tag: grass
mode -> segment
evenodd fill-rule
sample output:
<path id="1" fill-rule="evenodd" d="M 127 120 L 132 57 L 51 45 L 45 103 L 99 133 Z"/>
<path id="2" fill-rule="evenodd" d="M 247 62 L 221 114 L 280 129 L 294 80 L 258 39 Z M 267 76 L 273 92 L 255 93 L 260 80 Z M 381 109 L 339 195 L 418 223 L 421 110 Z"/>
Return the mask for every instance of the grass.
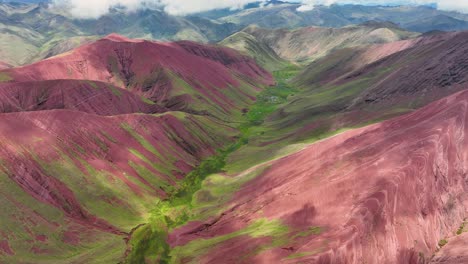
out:
<path id="1" fill-rule="evenodd" d="M 449 242 L 445 239 L 443 239 L 438 242 L 438 246 L 441 248 L 447 244 Z"/>
<path id="2" fill-rule="evenodd" d="M 96 82 L 89 80 L 84 81 L 93 88 L 95 89 L 99 89 L 99 87 L 96 83 Z"/>
<path id="3" fill-rule="evenodd" d="M 120 97 L 122 96 L 122 91 L 118 88 L 112 85 L 110 85 L 108 86 L 111 91 L 115 96 Z"/>
<path id="4" fill-rule="evenodd" d="M 266 89 L 258 95 L 256 103 L 243 115 L 244 122 L 239 125 L 240 136 L 237 141 L 218 151 L 212 156 L 203 161 L 179 183 L 176 189 L 169 193 L 167 199 L 160 201 L 151 212 L 149 223 L 139 230 L 137 235 L 129 242 L 132 246 L 132 251 L 128 258 L 126 263 L 138 263 L 145 260 L 158 261 L 162 263 L 176 263 L 182 259 L 191 258 L 195 259 L 217 245 L 238 236 L 263 237 L 272 237 L 271 243 L 262 245 L 248 255 L 251 256 L 272 248 L 288 244 L 297 239 L 319 234 L 324 230 L 320 227 L 311 227 L 305 230 L 291 230 L 275 220 L 260 220 L 243 229 L 229 234 L 208 239 L 195 240 L 184 246 L 170 249 L 165 241 L 168 231 L 185 224 L 189 221 L 203 221 L 222 212 L 224 204 L 230 200 L 233 194 L 245 184 L 261 173 L 267 167 L 264 166 L 249 174 L 234 178 L 223 174 L 227 167 L 228 157 L 250 144 L 250 140 L 261 134 L 264 130 L 263 121 L 280 107 L 288 101 L 289 97 L 300 91 L 290 85 L 288 81 L 299 71 L 294 65 L 274 73 L 278 85 Z M 147 144 L 127 123 L 121 126 L 143 145 Z M 272 235 L 271 225 L 278 227 L 281 232 L 277 232 Z"/>
<path id="5" fill-rule="evenodd" d="M 466 232 L 465 229 L 467 223 L 465 220 L 460 226 L 457 231 L 456 233 L 457 235 L 461 235 L 462 233 Z"/>
<path id="6" fill-rule="evenodd" d="M 14 79 L 7 73 L 5 72 L 0 72 L 0 83 L 8 82 L 12 80 Z"/>
<path id="7" fill-rule="evenodd" d="M 300 252 L 294 253 L 289 255 L 286 259 L 291 260 L 291 259 L 295 259 L 304 257 L 314 255 L 321 252 L 321 249 L 318 249 L 314 251 Z"/>
<path id="8" fill-rule="evenodd" d="M 323 232 L 323 228 L 321 227 L 311 227 L 306 230 L 302 231 L 301 231 L 297 233 L 293 236 L 293 239 L 303 237 L 308 237 L 312 235 L 318 235 L 322 233 Z"/>
<path id="9" fill-rule="evenodd" d="M 143 228 L 136 237 L 131 239 L 132 253 L 127 257 L 126 263 L 138 263 L 148 257 L 161 263 L 165 263 L 169 260 L 173 261 L 172 257 L 168 258 L 168 247 L 165 241 L 168 230 L 183 225 L 192 219 L 202 218 L 199 214 L 189 213 L 197 210 L 198 206 L 212 207 L 212 212 L 218 208 L 224 199 L 216 199 L 223 195 L 228 198 L 229 193 L 233 193 L 244 184 L 257 175 L 253 173 L 241 179 L 229 179 L 219 175 L 226 166 L 226 160 L 229 155 L 248 143 L 251 133 L 263 120 L 267 116 L 275 110 L 278 106 L 286 101 L 288 96 L 295 91 L 283 78 L 292 76 L 293 69 L 289 68 L 287 73 L 275 73 L 280 76 L 277 86 L 268 88 L 259 95 L 257 102 L 244 117 L 245 121 L 239 127 L 241 134 L 238 140 L 225 148 L 217 151 L 215 155 L 204 160 L 180 182 L 178 188 L 168 195 L 167 199 L 159 202 L 151 212 L 150 223 Z M 265 229 L 269 224 L 262 222 L 253 224 L 253 227 L 260 227 L 255 230 L 245 231 L 239 231 L 224 237 L 217 237 L 210 241 L 199 241 L 202 249 L 207 245 L 220 243 L 235 236 L 247 233 L 253 236 L 260 235 L 264 232 L 268 233 Z M 158 152 L 147 141 L 127 124 L 123 123 L 121 127 L 131 134 L 146 149 L 154 154 Z M 200 250 L 199 246 L 189 246 L 188 249 L 170 249 L 170 255 L 177 259 L 194 250 Z M 203 194 L 207 194 L 214 199 L 203 199 Z M 146 242 L 138 241 L 141 237 L 145 241 L 152 239 L 157 241 Z"/>
<path id="10" fill-rule="evenodd" d="M 141 96 L 141 100 L 145 103 L 150 105 L 154 105 L 157 104 L 144 96 Z"/>
<path id="11" fill-rule="evenodd" d="M 16 254 L 11 256 L 6 254 L 0 255 L 0 263 L 35 263 L 39 264 L 52 263 L 62 264 L 69 263 L 117 263 L 126 248 L 121 236 L 95 230 L 88 233 L 80 234 L 80 241 L 78 245 L 73 245 L 63 242 L 64 233 L 71 230 L 80 230 L 84 228 L 70 222 L 61 210 L 47 203 L 39 202 L 33 197 L 27 193 L 7 175 L 8 166 L 0 165 L 0 189 L 3 198 L 0 202 L 0 206 L 4 212 L 0 221 L 0 231 Z M 40 234 L 48 236 L 46 242 L 36 241 L 35 236 Z M 48 254 L 37 254 L 31 251 L 32 246 L 44 250 Z"/>
<path id="12" fill-rule="evenodd" d="M 258 219 L 245 228 L 228 234 L 206 239 L 200 239 L 194 240 L 183 246 L 172 248 L 170 254 L 172 263 L 180 263 L 184 260 L 191 259 L 190 263 L 199 263 L 199 259 L 195 256 L 201 256 L 214 248 L 217 245 L 237 237 L 244 236 L 248 236 L 252 238 L 268 237 L 277 238 L 284 238 L 285 235 L 289 233 L 289 228 L 277 220 Z"/>
<path id="13" fill-rule="evenodd" d="M 148 151 L 153 154 L 157 157 L 163 160 L 163 158 L 162 156 L 156 148 L 142 136 L 133 129 L 130 125 L 126 123 L 123 123 L 119 126 L 121 126 L 121 128 L 128 132 L 135 140 L 139 142 L 141 146 L 142 146 Z"/>
<path id="14" fill-rule="evenodd" d="M 151 230 L 145 227 L 148 233 L 143 237 L 150 237 L 155 233 L 160 236 L 153 238 L 159 240 L 144 244 L 132 240 L 133 251 L 128 263 L 144 259 L 150 247 L 153 253 L 149 253 L 152 259 L 160 258 L 161 263 L 191 259 L 196 263 L 199 257 L 220 244 L 239 236 L 260 237 L 272 237 L 271 242 L 263 244 L 245 256 L 247 258 L 269 249 L 287 245 L 297 240 L 323 233 L 323 227 L 310 227 L 304 230 L 292 230 L 288 229 L 274 235 L 264 231 L 266 224 L 251 223 L 257 230 L 252 232 L 251 226 L 233 232 L 229 234 L 208 239 L 200 239 L 189 242 L 186 246 L 169 249 L 165 243 L 167 232 L 190 221 L 202 221 L 219 214 L 224 210 L 223 206 L 231 199 L 232 195 L 244 185 L 259 175 L 268 165 L 262 166 L 256 171 L 241 177 L 232 177 L 225 174 L 239 172 L 265 161 L 299 150 L 307 145 L 350 129 L 369 124 L 368 120 L 345 127 L 332 128 L 332 121 L 340 117 L 330 111 L 325 113 L 310 107 L 325 106 L 336 104 L 353 97 L 364 89 L 373 76 L 360 79 L 341 85 L 316 89 L 312 91 L 296 88 L 290 81 L 300 70 L 293 65 L 274 73 L 278 85 L 266 89 L 257 96 L 257 101 L 243 115 L 243 121 L 238 127 L 240 134 L 238 140 L 205 160 L 184 178 L 166 200 L 159 202 L 152 211 L 150 221 Z M 327 121 L 303 135 L 297 135 L 291 139 L 281 139 L 290 132 L 303 127 L 305 123 L 295 123 L 282 129 L 277 127 L 284 121 L 293 118 L 303 119 L 300 111 L 312 114 L 304 118 L 308 122 L 323 120 Z M 322 249 L 311 252 L 297 252 L 287 257 L 292 259 L 314 254 Z M 260 146 L 259 143 L 280 138 L 281 140 L 270 145 Z M 284 110 L 284 116 L 278 118 L 278 113 Z M 158 257 L 153 252 L 161 252 Z"/>

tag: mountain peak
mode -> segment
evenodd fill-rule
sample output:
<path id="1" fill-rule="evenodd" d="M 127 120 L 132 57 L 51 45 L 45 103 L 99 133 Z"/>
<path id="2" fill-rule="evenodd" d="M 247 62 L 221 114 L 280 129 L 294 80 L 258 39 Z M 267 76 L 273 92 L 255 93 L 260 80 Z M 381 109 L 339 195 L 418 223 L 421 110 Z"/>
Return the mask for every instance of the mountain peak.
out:
<path id="1" fill-rule="evenodd" d="M 142 42 L 142 40 L 136 39 L 131 39 L 124 36 L 120 35 L 116 33 L 111 33 L 103 38 L 103 40 L 108 40 L 116 42 Z"/>

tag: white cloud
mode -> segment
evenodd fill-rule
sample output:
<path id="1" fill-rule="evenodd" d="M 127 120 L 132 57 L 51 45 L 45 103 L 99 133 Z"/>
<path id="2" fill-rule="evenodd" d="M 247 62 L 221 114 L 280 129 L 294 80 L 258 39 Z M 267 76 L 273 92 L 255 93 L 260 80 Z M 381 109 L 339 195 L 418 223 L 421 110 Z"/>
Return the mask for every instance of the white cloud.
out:
<path id="1" fill-rule="evenodd" d="M 53 0 L 53 3 L 57 6 L 64 7 L 70 10 L 73 15 L 78 18 L 96 18 L 106 14 L 112 7 L 122 7 L 129 11 L 134 11 L 141 8 L 145 8 L 149 6 L 158 6 L 168 13 L 174 15 L 183 15 L 217 9 L 227 8 L 234 9 L 241 9 L 247 4 L 255 2 L 259 2 L 259 0 Z M 266 0 L 260 0 L 260 2 L 264 2 Z"/>
<path id="2" fill-rule="evenodd" d="M 298 11 L 309 11 L 313 9 L 316 5 L 324 5 L 328 6 L 332 4 L 351 4 L 374 5 L 400 5 L 412 5 L 433 4 L 437 5 L 438 9 L 448 11 L 456 11 L 461 12 L 468 13 L 468 0 L 302 0 L 303 5 L 298 8 Z"/>
<path id="3" fill-rule="evenodd" d="M 253 2 L 258 2 L 258 0 L 160 0 L 161 4 L 164 6 L 164 10 L 170 14 L 179 15 L 183 15 L 193 13 L 225 8 L 236 9 L 241 9 L 246 5 Z M 264 0 L 261 1 L 264 2 Z"/>
<path id="4" fill-rule="evenodd" d="M 134 11 L 141 8 L 145 8 L 149 6 L 158 6 L 170 14 L 175 15 L 182 15 L 224 8 L 239 9 L 243 8 L 246 4 L 260 1 L 258 0 L 52 0 L 54 4 L 67 8 L 75 17 L 82 18 L 96 18 L 108 13 L 111 8 L 119 6 L 124 8 L 129 11 Z M 468 13 L 468 0 L 290 0 L 302 3 L 298 10 L 301 11 L 307 11 L 311 10 L 317 5 L 346 4 L 362 4 L 366 5 L 385 4 L 427 4 L 436 3 L 439 9 L 443 10 L 464 12 Z M 259 0 L 264 3 L 266 0 Z"/>

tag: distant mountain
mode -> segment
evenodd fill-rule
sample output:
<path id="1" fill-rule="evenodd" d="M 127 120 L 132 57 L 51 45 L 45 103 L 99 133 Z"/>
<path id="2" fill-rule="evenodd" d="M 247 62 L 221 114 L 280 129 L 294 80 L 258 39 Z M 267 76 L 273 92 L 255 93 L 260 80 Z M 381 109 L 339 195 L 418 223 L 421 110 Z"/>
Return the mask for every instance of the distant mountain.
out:
<path id="1" fill-rule="evenodd" d="M 407 29 L 419 32 L 427 32 L 430 30 L 449 31 L 460 30 L 464 30 L 468 29 L 468 21 L 457 19 L 447 15 L 441 14 L 431 17 L 429 17 L 408 23 L 405 26 Z"/>
<path id="2" fill-rule="evenodd" d="M 468 21 L 468 15 L 455 12 L 450 12 L 438 10 L 430 6 L 379 6 L 345 5 L 318 6 L 311 11 L 301 12 L 297 11 L 299 4 L 285 3 L 284 4 L 272 5 L 261 8 L 257 8 L 242 10 L 219 19 L 222 21 L 245 25 L 254 24 L 267 28 L 292 28 L 304 26 L 340 27 L 353 24 L 359 24 L 369 20 L 382 21 L 389 21 L 394 23 L 405 29 L 423 32 L 439 29 L 450 31 L 455 30 L 468 29 L 468 25 L 462 23 Z M 437 19 L 443 18 L 439 16 L 445 16 L 443 26 L 438 25 Z M 435 21 L 431 24 L 423 21 Z M 447 17 L 453 19 L 453 21 L 448 21 Z"/>
<path id="3" fill-rule="evenodd" d="M 383 22 L 369 21 L 360 25 L 337 28 L 307 27 L 289 30 L 290 29 L 267 29 L 256 26 L 250 26 L 239 32 L 225 39 L 221 44 L 244 52 L 257 59 L 257 62 L 267 68 L 277 67 L 284 64 L 284 60 L 294 63 L 305 64 L 325 56 L 336 50 L 354 47 L 386 43 L 413 38 L 420 34 L 411 32 L 402 29 L 390 22 Z"/>
<path id="4" fill-rule="evenodd" d="M 70 41 L 66 40 L 73 37 L 77 40 L 82 37 L 86 39 L 107 35 L 116 32 L 132 38 L 137 38 L 167 40 L 192 40 L 202 42 L 219 41 L 240 29 L 239 25 L 217 21 L 197 16 L 179 17 L 170 15 L 159 10 L 141 10 L 137 12 L 126 14 L 115 8 L 108 14 L 96 20 L 92 19 L 82 20 L 75 19 L 64 10 L 50 8 L 47 4 L 23 4 L 19 3 L 13 4 L 0 4 L 0 59 L 12 65 L 23 65 L 42 58 L 46 55 L 52 55 L 57 52 L 47 50 L 63 41 L 67 44 L 61 44 L 60 52 L 66 51 L 65 47 L 70 48 L 78 47 L 83 41 Z"/>
<path id="5" fill-rule="evenodd" d="M 86 42 L 66 40 L 72 37 L 78 40 L 83 37 L 83 41 L 116 32 L 131 38 L 155 39 L 168 41 L 173 40 L 191 40 L 201 42 L 218 42 L 248 26 L 255 25 L 268 29 L 294 29 L 313 26 L 337 28 L 359 24 L 369 21 L 376 23 L 394 23 L 391 27 L 420 32 L 439 30 L 447 31 L 468 29 L 468 15 L 454 12 L 441 11 L 428 6 L 376 6 L 344 5 L 318 6 L 313 10 L 305 12 L 298 12 L 299 4 L 279 1 L 270 1 L 264 4 L 256 3 L 250 4 L 241 10 L 223 9 L 185 16 L 173 16 L 157 9 L 149 9 L 128 13 L 118 8 L 114 8 L 107 14 L 97 19 L 74 19 L 66 9 L 51 8 L 47 3 L 0 3 L 0 60 L 15 66 L 26 64 L 80 45 Z M 60 48 L 54 46 L 59 44 Z"/>

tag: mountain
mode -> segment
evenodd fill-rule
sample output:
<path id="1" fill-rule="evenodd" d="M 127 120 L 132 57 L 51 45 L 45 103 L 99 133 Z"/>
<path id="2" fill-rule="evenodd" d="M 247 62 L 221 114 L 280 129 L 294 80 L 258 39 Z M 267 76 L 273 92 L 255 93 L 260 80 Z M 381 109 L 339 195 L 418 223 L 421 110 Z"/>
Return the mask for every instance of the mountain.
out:
<path id="1" fill-rule="evenodd" d="M 275 73 L 276 78 L 285 78 L 279 82 L 278 91 L 265 94 L 262 98 L 264 107 L 251 109 L 251 111 L 264 111 L 270 107 L 275 106 L 262 120 L 259 127 L 252 132 L 249 143 L 228 157 L 226 169 L 232 173 L 237 173 L 300 148 L 307 144 L 347 130 L 381 121 L 413 111 L 429 103 L 464 89 L 467 76 L 465 64 L 466 51 L 463 44 L 467 39 L 467 31 L 457 33 L 447 33 L 425 36 L 419 38 L 363 47 L 347 48 L 336 51 L 312 63 L 304 69 L 287 69 Z"/>
<path id="2" fill-rule="evenodd" d="M 328 28 L 312 27 L 300 28 L 292 30 L 284 29 L 266 29 L 255 26 L 249 26 L 242 31 L 224 40 L 221 44 L 246 52 L 256 58 L 261 65 L 273 65 L 280 63 L 275 56 L 277 56 L 284 60 L 296 63 L 307 63 L 330 54 L 336 50 L 381 43 L 393 42 L 418 36 L 418 34 L 400 29 L 396 25 L 389 23 L 368 22 L 361 25 L 338 28 Z M 242 42 L 249 43 L 248 47 Z M 253 48 L 255 41 L 257 48 Z"/>
<path id="3" fill-rule="evenodd" d="M 68 10 L 47 4 L 0 3 L 0 259 L 0 263 L 111 263 L 134 264 L 171 263 L 385 263 L 458 263 L 466 259 L 467 168 L 468 42 L 468 31 L 444 32 L 456 27 L 464 28 L 465 14 L 440 11 L 433 6 L 384 6 L 332 5 L 301 12 L 298 4 L 279 1 L 256 2 L 240 10 L 223 9 L 184 16 L 172 16 L 156 8 L 128 12 L 120 5 L 98 19 L 75 19 Z"/>
<path id="4" fill-rule="evenodd" d="M 219 18 L 220 21 L 246 25 L 255 24 L 261 27 L 274 29 L 277 28 L 293 28 L 309 26 L 332 27 L 341 27 L 349 25 L 358 24 L 371 20 L 380 21 L 389 21 L 394 23 L 405 29 L 412 31 L 425 32 L 440 29 L 449 31 L 467 29 L 466 24 L 468 20 L 468 16 L 463 13 L 442 11 L 429 6 L 399 6 L 345 5 L 316 6 L 313 10 L 307 11 L 297 11 L 301 4 L 285 3 L 284 4 L 272 5 L 250 9 L 242 10 L 226 16 Z M 444 19 L 438 23 L 439 19 Z"/>
<path id="5" fill-rule="evenodd" d="M 457 229 L 466 213 L 462 201 L 467 188 L 466 181 L 465 160 L 467 143 L 466 134 L 468 93 L 464 91 L 438 101 L 410 114 L 381 123 L 350 131 L 306 147 L 302 150 L 282 158 L 265 163 L 235 176 L 242 183 L 242 176 L 247 182 L 230 196 L 219 215 L 200 222 L 193 222 L 172 231 L 169 238 L 171 260 L 175 263 L 235 263 L 241 255 L 245 263 L 271 263 L 279 261 L 287 263 L 410 263 L 423 263 L 429 260 L 439 241 Z M 213 176 L 212 182 L 219 182 L 223 176 Z M 215 190 L 216 186 L 206 186 L 205 191 Z M 210 199 L 200 195 L 200 199 Z"/>
<path id="6" fill-rule="evenodd" d="M 232 48 L 252 57 L 255 58 L 258 64 L 271 71 L 280 69 L 286 66 L 289 63 L 284 59 L 280 58 L 279 56 L 269 45 L 258 40 L 252 35 L 244 31 L 240 31 L 230 36 L 224 40 L 219 43 L 220 45 Z"/>
<path id="7" fill-rule="evenodd" d="M 234 110 L 241 113 L 241 109 L 252 103 L 255 95 L 260 88 L 251 85 L 256 83 L 266 85 L 273 84 L 270 74 L 256 65 L 252 59 L 239 55 L 231 49 L 212 46 L 204 46 L 193 42 L 161 43 L 139 40 L 132 40 L 116 35 L 111 35 L 105 38 L 67 53 L 24 67 L 4 70 L 1 74 L 7 82 L 14 82 L 37 81 L 67 79 L 99 81 L 109 83 L 132 92 L 150 102 L 174 111 L 185 111 L 193 113 L 208 114 L 219 117 L 228 114 Z"/>
<path id="8" fill-rule="evenodd" d="M 338 28 L 374 21 L 381 23 L 392 22 L 400 28 L 411 31 L 425 32 L 437 30 L 449 31 L 467 29 L 468 16 L 459 13 L 440 11 L 428 6 L 399 6 L 395 7 L 381 6 L 342 5 L 320 6 L 310 11 L 304 12 L 297 11 L 299 4 L 276 1 L 270 1 L 265 4 L 256 3 L 248 5 L 243 10 L 234 10 L 224 9 L 183 16 L 170 15 L 156 8 L 128 12 L 118 7 L 112 8 L 109 13 L 96 19 L 76 19 L 64 8 L 44 3 L 0 3 L 0 60 L 15 66 L 24 65 L 74 48 L 89 41 L 115 32 L 130 38 L 155 39 L 167 41 L 176 40 L 189 40 L 201 42 L 218 42 L 248 26 L 255 25 L 269 29 L 293 29 L 312 26 Z"/>
<path id="9" fill-rule="evenodd" d="M 32 81 L 16 83 L 8 83 L 0 85 L 0 98 L 2 98 L 2 102 L 0 106 L 0 112 L 5 113 L 32 111 L 39 111 L 61 109 L 83 112 L 96 115 L 108 116 L 137 113 L 145 113 L 150 114 L 167 112 L 169 109 L 160 106 L 136 94 L 124 89 L 102 82 L 83 80 L 48 80 L 46 81 Z"/>
<path id="10" fill-rule="evenodd" d="M 444 15 L 438 15 L 436 16 L 430 17 L 419 20 L 406 24 L 406 28 L 413 31 L 420 32 L 425 32 L 429 31 L 428 29 L 432 30 L 449 31 L 464 30 L 468 29 L 468 21 L 464 20 L 457 19 L 450 16 Z"/>
<path id="11" fill-rule="evenodd" d="M 466 142 L 464 135 L 467 98 L 465 62 L 467 32 L 425 34 L 416 38 L 386 43 L 339 48 L 312 63 L 303 70 L 289 66 L 274 73 L 278 85 L 262 92 L 246 114 L 247 121 L 240 126 L 243 135 L 233 151 L 219 156 L 225 163 L 220 169 L 206 175 L 201 182 L 190 181 L 183 190 L 165 201 L 150 224 L 140 227 L 129 242 L 133 249 L 128 258 L 128 263 L 141 263 L 146 257 L 169 263 L 236 263 L 241 255 L 244 263 L 306 262 L 320 263 L 426 263 L 440 246 L 440 242 L 457 230 L 464 219 L 465 172 L 462 168 Z M 380 99 L 367 100 L 370 95 Z M 181 219 L 173 215 L 185 215 Z"/>
<path id="12" fill-rule="evenodd" d="M 0 70 L 6 69 L 11 67 L 11 65 L 7 64 L 8 63 L 2 62 L 0 60 Z"/>
<path id="13" fill-rule="evenodd" d="M 239 26 L 229 23 L 224 23 L 201 17 L 187 17 L 171 16 L 160 10 L 141 10 L 137 12 L 127 13 L 118 9 L 112 9 L 110 13 L 97 19 L 76 19 L 66 10 L 52 6 L 46 3 L 34 4 L 8 3 L 0 3 L 0 51 L 0 59 L 16 66 L 30 63 L 42 59 L 50 53 L 50 49 L 56 45 L 60 45 L 60 51 L 66 51 L 75 48 L 91 39 L 96 39 L 96 36 L 103 36 L 113 33 L 120 33 L 132 38 L 138 38 L 168 40 L 194 40 L 202 42 L 219 41 L 238 30 Z"/>
<path id="14" fill-rule="evenodd" d="M 27 66 L 0 71 L 0 109 L 2 148 L 0 152 L 0 191 L 2 198 L 2 234 L 0 262 L 13 263 L 78 263 L 119 262 L 128 254 L 126 241 L 132 236 L 133 229 L 144 222 L 158 204 L 183 184 L 184 177 L 205 159 L 237 138 L 236 119 L 240 118 L 242 109 L 252 104 L 257 93 L 272 83 L 270 74 L 256 65 L 254 61 L 230 49 L 190 42 L 164 43 L 129 39 L 114 34 L 63 54 Z"/>

